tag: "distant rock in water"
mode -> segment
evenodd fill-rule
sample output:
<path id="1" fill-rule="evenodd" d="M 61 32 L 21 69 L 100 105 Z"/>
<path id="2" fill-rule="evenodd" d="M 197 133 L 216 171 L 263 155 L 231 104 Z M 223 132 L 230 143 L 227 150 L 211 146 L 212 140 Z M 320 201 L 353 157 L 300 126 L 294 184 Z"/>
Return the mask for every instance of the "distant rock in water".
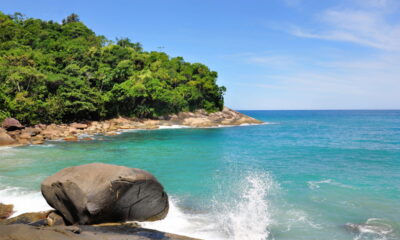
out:
<path id="1" fill-rule="evenodd" d="M 24 127 L 17 119 L 11 118 L 7 118 L 3 121 L 2 126 L 2 127 L 8 131 L 11 131 L 23 129 Z"/>
<path id="2" fill-rule="evenodd" d="M 162 185 L 150 173 L 139 169 L 99 163 L 90 164 L 67 168 L 60 171 L 44 180 L 41 185 L 42 193 L 49 205 L 58 210 L 64 217 L 67 222 L 71 224 L 89 224 L 111 222 L 136 221 L 151 221 L 163 219 L 168 212 L 169 207 L 168 202 L 168 197 L 164 190 Z"/>

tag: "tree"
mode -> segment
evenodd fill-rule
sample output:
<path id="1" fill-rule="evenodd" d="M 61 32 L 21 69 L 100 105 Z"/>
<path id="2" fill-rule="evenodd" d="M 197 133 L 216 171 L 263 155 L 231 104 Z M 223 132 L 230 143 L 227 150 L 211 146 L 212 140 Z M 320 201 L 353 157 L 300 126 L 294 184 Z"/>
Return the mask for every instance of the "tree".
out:
<path id="1" fill-rule="evenodd" d="M 80 22 L 80 19 L 78 15 L 74 13 L 72 13 L 72 14 L 67 17 L 67 18 L 62 20 L 62 23 L 63 25 L 74 22 Z"/>
<path id="2" fill-rule="evenodd" d="M 210 112 L 222 109 L 225 88 L 217 85 L 217 73 L 202 64 L 185 62 L 182 57 L 170 58 L 166 53 L 154 51 L 150 52 L 143 51 L 141 44 L 133 42 L 128 38 L 118 38 L 115 44 L 103 36 L 97 35 L 83 23 L 79 19 L 78 15 L 72 14 L 63 20 L 62 24 L 52 21 L 43 21 L 39 19 L 25 18 L 20 12 L 10 16 L 0 12 L 0 120 L 6 117 L 15 117 L 25 124 L 80 121 L 85 120 L 96 120 L 121 116 L 154 117 L 184 111 L 193 111 L 197 109 L 205 109 Z"/>

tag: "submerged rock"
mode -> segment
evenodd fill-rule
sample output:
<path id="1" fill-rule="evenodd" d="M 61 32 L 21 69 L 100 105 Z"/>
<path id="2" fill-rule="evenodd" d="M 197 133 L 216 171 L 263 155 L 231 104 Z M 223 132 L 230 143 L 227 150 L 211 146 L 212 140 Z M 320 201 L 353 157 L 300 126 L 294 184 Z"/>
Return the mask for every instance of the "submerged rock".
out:
<path id="1" fill-rule="evenodd" d="M 139 169 L 99 163 L 90 164 L 67 168 L 64 169 L 44 180 L 41 186 L 42 193 L 49 205 L 56 209 L 63 215 L 65 220 L 71 224 L 89 224 L 109 222 L 138 221 L 150 221 L 163 219 L 166 215 L 169 209 L 168 202 L 168 197 L 164 190 L 162 185 L 149 173 Z"/>

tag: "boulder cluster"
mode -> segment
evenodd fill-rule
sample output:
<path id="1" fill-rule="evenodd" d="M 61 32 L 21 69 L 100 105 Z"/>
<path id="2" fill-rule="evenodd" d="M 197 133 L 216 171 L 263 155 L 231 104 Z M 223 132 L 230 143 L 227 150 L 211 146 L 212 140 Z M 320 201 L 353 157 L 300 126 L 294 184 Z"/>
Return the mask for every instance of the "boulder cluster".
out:
<path id="1" fill-rule="evenodd" d="M 41 185 L 42 194 L 48 203 L 54 210 L 39 212 L 25 213 L 15 217 L 9 218 L 14 212 L 13 205 L 0 204 L 0 240 L 5 239 L 23 240 L 28 239 L 129 239 L 135 240 L 144 239 L 176 239 L 189 240 L 190 238 L 141 228 L 139 224 L 131 221 L 154 221 L 164 219 L 169 210 L 168 197 L 163 187 L 152 174 L 140 169 L 100 163 L 93 163 L 84 165 L 66 168 L 45 179 Z"/>
<path id="2" fill-rule="evenodd" d="M 87 135 L 102 134 L 109 136 L 116 135 L 118 131 L 129 129 L 156 129 L 162 126 L 180 125 L 184 126 L 201 128 L 202 127 L 213 127 L 230 125 L 253 124 L 260 124 L 262 122 L 233 110 L 226 107 L 221 112 L 208 113 L 202 109 L 195 112 L 184 112 L 162 117 L 158 119 L 148 119 L 126 118 L 122 117 L 103 121 L 95 121 L 82 123 L 60 124 L 40 124 L 33 126 L 26 127 L 22 126 L 18 120 L 11 118 L 5 119 L 0 130 L 0 146 L 14 146 L 30 144 L 42 144 L 47 140 L 63 140 L 67 141 L 92 140 L 92 138 Z"/>

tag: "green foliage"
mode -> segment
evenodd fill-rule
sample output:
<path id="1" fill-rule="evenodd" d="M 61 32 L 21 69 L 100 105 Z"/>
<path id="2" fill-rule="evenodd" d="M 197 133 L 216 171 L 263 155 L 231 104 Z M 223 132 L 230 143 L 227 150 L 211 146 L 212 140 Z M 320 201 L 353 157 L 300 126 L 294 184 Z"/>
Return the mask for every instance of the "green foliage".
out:
<path id="1" fill-rule="evenodd" d="M 191 111 L 202 108 L 210 112 L 217 111 L 223 108 L 223 95 L 226 89 L 216 84 L 217 73 L 200 63 L 189 64 L 181 57 L 170 58 L 165 52 L 144 52 L 141 44 L 132 42 L 127 38 L 118 38 L 115 44 L 104 37 L 96 34 L 81 22 L 78 15 L 72 14 L 60 23 L 29 18 L 20 13 L 6 15 L 0 12 L 0 120 L 12 116 L 26 124 L 96 120 L 121 116 L 152 117 L 183 111 Z"/>

